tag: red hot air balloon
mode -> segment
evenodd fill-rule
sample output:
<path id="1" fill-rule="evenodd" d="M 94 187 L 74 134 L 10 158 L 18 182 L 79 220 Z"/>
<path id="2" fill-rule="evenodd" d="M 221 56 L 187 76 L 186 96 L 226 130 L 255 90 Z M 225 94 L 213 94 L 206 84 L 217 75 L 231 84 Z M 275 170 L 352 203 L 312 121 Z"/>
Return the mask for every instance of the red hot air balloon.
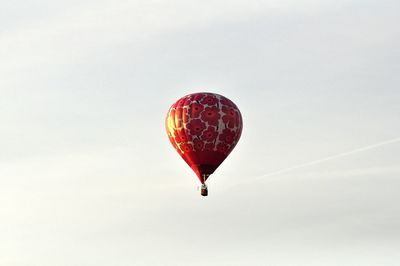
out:
<path id="1" fill-rule="evenodd" d="M 183 97 L 174 103 L 169 110 L 166 119 L 166 130 L 171 143 L 180 155 L 193 170 L 196 174 L 202 184 L 201 194 L 206 197 L 208 193 L 207 187 L 205 183 L 208 177 L 214 172 L 230 153 L 236 145 L 240 138 L 242 130 L 242 117 L 240 112 L 236 105 L 230 100 L 221 95 L 213 93 L 195 93 Z"/>

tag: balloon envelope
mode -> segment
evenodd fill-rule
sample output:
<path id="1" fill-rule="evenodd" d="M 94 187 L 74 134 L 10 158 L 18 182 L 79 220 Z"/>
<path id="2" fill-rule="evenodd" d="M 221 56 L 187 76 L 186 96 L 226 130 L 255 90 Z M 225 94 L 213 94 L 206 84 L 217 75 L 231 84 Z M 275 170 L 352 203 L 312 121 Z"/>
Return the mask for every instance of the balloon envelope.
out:
<path id="1" fill-rule="evenodd" d="M 171 143 L 180 155 L 193 170 L 203 184 L 210 175 L 211 175 L 226 158 L 236 145 L 240 138 L 242 130 L 242 117 L 240 111 L 232 101 L 221 95 L 213 93 L 195 93 L 183 97 L 174 103 L 169 110 L 166 119 L 166 130 Z"/>

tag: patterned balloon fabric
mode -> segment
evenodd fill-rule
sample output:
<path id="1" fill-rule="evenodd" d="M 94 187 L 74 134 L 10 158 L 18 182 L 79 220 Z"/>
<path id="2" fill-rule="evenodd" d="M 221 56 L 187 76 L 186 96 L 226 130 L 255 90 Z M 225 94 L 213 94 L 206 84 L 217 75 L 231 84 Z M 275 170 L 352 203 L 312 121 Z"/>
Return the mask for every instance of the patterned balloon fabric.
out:
<path id="1" fill-rule="evenodd" d="M 166 120 L 166 130 L 171 143 L 177 151 L 195 172 L 202 183 L 208 178 L 230 153 L 237 143 L 241 135 L 242 129 L 242 117 L 240 112 L 236 105 L 231 101 L 223 96 L 212 93 L 195 93 L 183 97 L 171 106 L 168 112 Z"/>

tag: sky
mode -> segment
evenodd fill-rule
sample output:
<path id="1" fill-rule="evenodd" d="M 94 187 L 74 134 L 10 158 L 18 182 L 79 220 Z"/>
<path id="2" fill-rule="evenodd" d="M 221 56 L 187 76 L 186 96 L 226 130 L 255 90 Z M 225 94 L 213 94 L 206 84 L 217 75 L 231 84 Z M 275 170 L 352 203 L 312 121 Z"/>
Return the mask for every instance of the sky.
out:
<path id="1" fill-rule="evenodd" d="M 400 265 L 400 231 L 400 68 L 400 3 L 394 0 L 382 1 L 337 0 L 231 1 L 136 0 L 0 1 L 0 265 L 14 266 L 133 265 Z M 241 140 L 229 157 L 209 179 L 209 197 L 200 197 L 196 176 L 174 150 L 168 140 L 164 126 L 166 112 L 173 102 L 187 94 L 200 91 L 214 92 L 228 97 L 241 109 L 244 125 Z"/>

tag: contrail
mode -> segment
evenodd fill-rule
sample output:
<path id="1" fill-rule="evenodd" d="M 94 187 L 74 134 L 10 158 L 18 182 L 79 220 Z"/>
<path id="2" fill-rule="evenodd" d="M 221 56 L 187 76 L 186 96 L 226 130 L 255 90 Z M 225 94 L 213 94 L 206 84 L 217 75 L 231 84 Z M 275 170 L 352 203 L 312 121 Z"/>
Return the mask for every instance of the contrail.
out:
<path id="1" fill-rule="evenodd" d="M 331 160 L 343 157 L 362 152 L 380 147 L 386 145 L 398 142 L 400 141 L 400 137 L 388 140 L 378 143 L 367 146 L 353 150 L 326 157 L 324 158 L 301 164 L 271 172 L 257 177 L 251 181 L 257 180 L 264 179 L 262 178 L 273 176 L 292 171 L 293 170 L 310 166 L 314 165 Z"/>

